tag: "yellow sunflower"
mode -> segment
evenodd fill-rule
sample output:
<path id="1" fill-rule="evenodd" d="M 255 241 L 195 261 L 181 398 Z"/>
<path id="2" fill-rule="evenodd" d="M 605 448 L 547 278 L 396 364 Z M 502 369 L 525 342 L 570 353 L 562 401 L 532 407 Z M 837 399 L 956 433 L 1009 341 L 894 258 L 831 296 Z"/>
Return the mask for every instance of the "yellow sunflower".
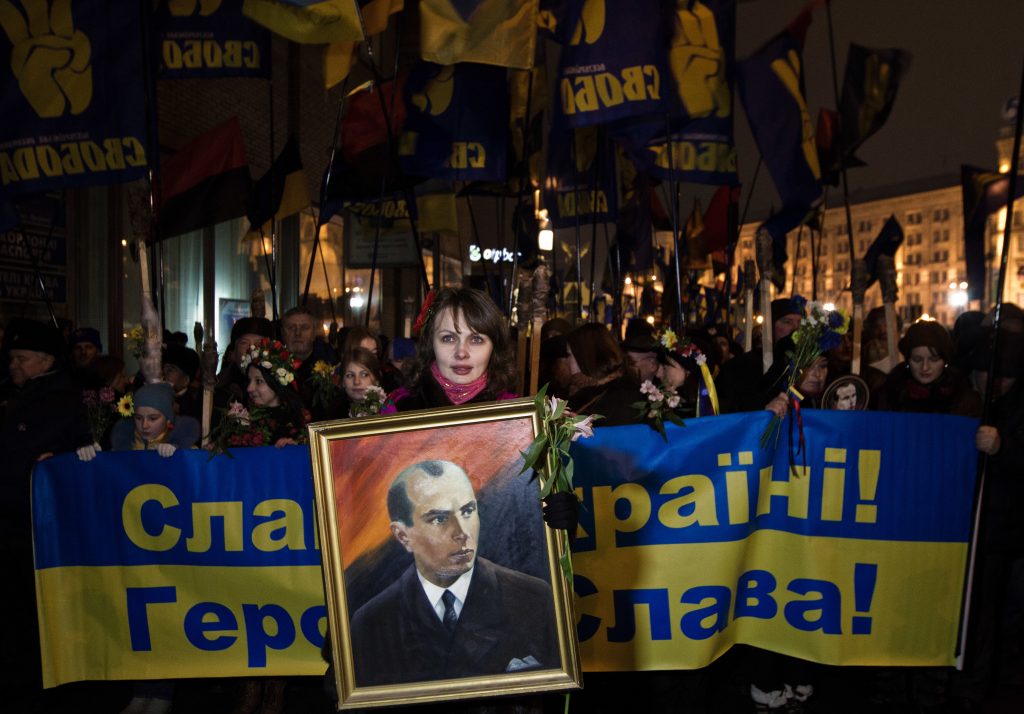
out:
<path id="1" fill-rule="evenodd" d="M 133 416 L 134 408 L 133 395 L 129 393 L 123 396 L 118 402 L 116 407 L 119 414 L 123 417 L 129 417 Z"/>

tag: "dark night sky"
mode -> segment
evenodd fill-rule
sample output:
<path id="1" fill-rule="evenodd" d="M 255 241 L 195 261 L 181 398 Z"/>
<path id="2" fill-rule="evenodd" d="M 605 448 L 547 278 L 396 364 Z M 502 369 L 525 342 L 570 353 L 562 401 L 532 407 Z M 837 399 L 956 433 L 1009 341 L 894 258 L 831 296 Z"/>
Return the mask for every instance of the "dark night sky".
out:
<path id="1" fill-rule="evenodd" d="M 869 166 L 849 171 L 850 190 L 881 189 L 889 185 L 937 176 L 958 176 L 962 162 L 995 167 L 997 159 L 994 143 L 1006 120 L 1001 116 L 1004 102 L 1018 93 L 1024 46 L 1024 0 L 832 0 L 839 84 L 841 88 L 847 48 L 850 42 L 876 48 L 899 47 L 913 54 L 911 69 L 901 84 L 893 111 L 884 127 L 857 152 Z M 794 17 L 807 0 L 741 0 L 737 9 L 737 59 L 746 58 Z M 835 108 L 830 69 L 827 16 L 824 7 L 815 11 L 804 52 L 807 101 L 813 122 L 820 106 Z M 757 161 L 757 151 L 737 98 L 735 129 L 741 180 L 747 189 Z M 771 204 L 780 205 L 769 175 L 763 169 L 757 183 L 748 220 L 766 212 Z M 830 205 L 838 204 L 838 192 L 832 191 L 829 198 Z"/>

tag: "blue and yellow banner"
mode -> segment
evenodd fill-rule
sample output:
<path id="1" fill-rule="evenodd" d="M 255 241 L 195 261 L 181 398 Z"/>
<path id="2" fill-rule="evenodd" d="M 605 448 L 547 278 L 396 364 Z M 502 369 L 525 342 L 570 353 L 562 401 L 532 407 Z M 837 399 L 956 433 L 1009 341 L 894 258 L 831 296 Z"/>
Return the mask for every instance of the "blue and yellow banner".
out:
<path id="1" fill-rule="evenodd" d="M 133 180 L 145 175 L 147 162 L 145 128 L 141 4 L 136 2 L 102 3 L 74 0 L 51 2 L 47 0 L 16 0 L 0 4 L 0 71 L 0 105 L 3 109 L 0 125 L 0 193 L 13 194 Z"/>
<path id="2" fill-rule="evenodd" d="M 160 79 L 210 78 L 215 77 L 244 77 L 267 78 L 271 77 L 271 34 L 269 30 L 252 21 L 242 13 L 242 0 L 168 0 L 159 4 L 154 14 Z"/>
<path id="3" fill-rule="evenodd" d="M 758 440 L 771 415 L 766 412 L 688 420 L 686 427 L 667 426 L 668 442 L 647 426 L 604 428 L 573 446 L 577 491 L 582 500 L 581 533 L 575 544 L 576 614 L 585 670 L 701 668 L 738 642 L 834 665 L 948 665 L 953 662 L 974 484 L 974 420 L 944 416 L 806 410 L 803 417 L 808 461 L 791 474 L 785 436 L 777 450 L 759 450 Z M 44 675 L 47 686 L 80 680 L 320 674 L 325 670 L 318 654 L 326 624 L 308 450 L 301 447 L 237 449 L 233 459 L 190 450 L 165 459 L 152 452 L 103 453 L 86 464 L 67 454 L 38 464 L 33 479 L 34 534 Z"/>

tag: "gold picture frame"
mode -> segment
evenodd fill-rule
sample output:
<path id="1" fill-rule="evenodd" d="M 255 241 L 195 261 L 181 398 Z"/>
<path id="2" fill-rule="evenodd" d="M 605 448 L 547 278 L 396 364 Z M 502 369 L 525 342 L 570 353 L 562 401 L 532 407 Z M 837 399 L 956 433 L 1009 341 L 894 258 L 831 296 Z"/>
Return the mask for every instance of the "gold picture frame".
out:
<path id="1" fill-rule="evenodd" d="M 560 572 L 559 557 L 569 547 L 564 534 L 543 525 L 539 480 L 520 473 L 524 453 L 540 427 L 532 397 L 492 403 L 310 424 L 309 433 L 327 609 L 339 709 L 378 707 L 579 688 L 581 679 L 571 587 Z M 469 543 L 453 554 L 444 553 L 445 575 L 469 584 L 456 622 L 445 605 L 429 598 L 430 551 L 423 540 L 409 540 L 406 529 L 428 522 L 432 525 L 462 519 L 476 528 L 451 526 Z M 409 514 L 407 528 L 387 495 L 400 472 L 429 482 L 427 471 L 452 483 L 471 484 L 473 494 L 461 491 L 453 510 L 420 512 L 422 490 L 409 480 L 400 489 Z"/>

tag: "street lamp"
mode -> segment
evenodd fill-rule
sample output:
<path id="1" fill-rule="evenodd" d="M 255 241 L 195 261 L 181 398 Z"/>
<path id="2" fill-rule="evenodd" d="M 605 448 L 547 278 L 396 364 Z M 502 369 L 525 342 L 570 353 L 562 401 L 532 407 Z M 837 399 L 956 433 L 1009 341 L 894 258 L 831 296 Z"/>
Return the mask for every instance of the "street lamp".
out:
<path id="1" fill-rule="evenodd" d="M 967 283 L 963 282 L 958 283 L 954 281 L 949 283 L 949 291 L 948 302 L 952 307 L 956 308 L 958 312 L 964 309 L 968 304 L 968 295 L 966 291 Z"/>

